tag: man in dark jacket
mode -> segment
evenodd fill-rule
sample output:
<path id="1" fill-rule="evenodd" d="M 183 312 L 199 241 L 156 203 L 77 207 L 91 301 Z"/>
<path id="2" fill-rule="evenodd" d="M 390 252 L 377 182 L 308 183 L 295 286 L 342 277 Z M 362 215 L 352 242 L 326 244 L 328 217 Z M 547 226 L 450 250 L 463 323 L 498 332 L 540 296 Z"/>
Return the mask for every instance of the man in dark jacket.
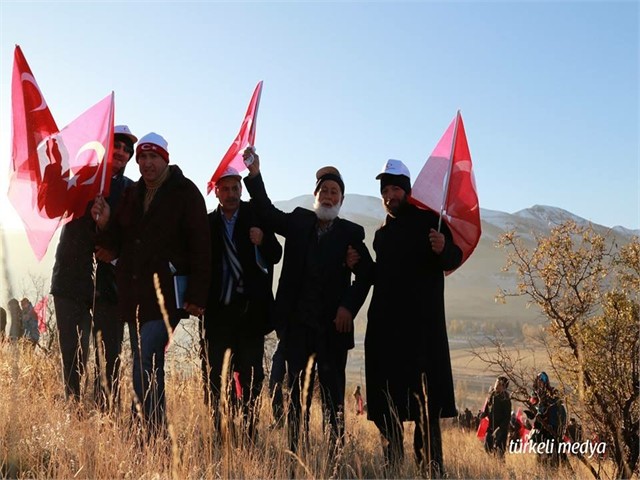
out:
<path id="1" fill-rule="evenodd" d="M 291 401 L 288 414 L 289 442 L 292 451 L 297 452 L 303 400 L 305 397 L 307 415 L 304 420 L 304 433 L 308 435 L 308 413 L 313 393 L 314 369 L 316 364 L 325 415 L 330 423 L 332 440 L 337 446 L 342 443 L 344 432 L 345 373 L 348 350 L 354 347 L 353 320 L 364 301 L 369 290 L 372 260 L 364 242 L 364 230 L 361 226 L 337 217 L 344 198 L 344 183 L 337 169 L 330 167 L 321 168 L 316 175 L 314 211 L 297 207 L 293 212 L 285 213 L 277 209 L 268 198 L 259 169 L 259 158 L 254 153 L 254 161 L 249 166 L 249 175 L 244 181 L 266 224 L 277 233 L 285 237 L 284 259 L 276 296 L 276 327 L 285 340 L 284 347 Z M 354 270 L 356 280 L 351 284 L 351 272 L 344 262 L 349 245 L 358 251 L 361 258 Z"/>
<path id="2" fill-rule="evenodd" d="M 96 225 L 89 212 L 90 204 L 85 215 L 63 226 L 56 252 L 50 290 L 53 295 L 62 361 L 65 397 L 78 400 L 81 393 L 81 385 L 88 359 L 90 338 L 93 331 L 96 372 L 94 391 L 96 401 L 101 408 L 108 409 L 119 403 L 119 379 L 121 346 L 123 337 L 124 324 L 119 320 L 117 310 L 117 291 L 115 283 L 115 268 L 111 263 L 94 260 Z M 124 175 L 126 164 L 133 155 L 136 138 L 125 124 L 114 127 L 112 175 L 107 202 L 114 210 L 118 205 L 125 188 L 134 182 Z"/>
<path id="3" fill-rule="evenodd" d="M 194 183 L 185 177 L 178 166 L 170 165 L 166 139 L 154 132 L 140 139 L 136 151 L 136 158 L 142 178 L 126 190 L 120 205 L 112 216 L 108 205 L 101 196 L 97 198 L 91 211 L 93 217 L 104 231 L 95 254 L 99 259 L 110 260 L 117 258 L 116 278 L 119 292 L 119 308 L 122 319 L 128 324 L 133 360 L 133 380 L 135 393 L 141 405 L 143 425 L 149 435 L 155 435 L 166 428 L 164 385 L 164 356 L 169 337 L 169 331 L 177 326 L 181 318 L 187 318 L 189 314 L 199 316 L 204 312 L 210 280 L 211 258 L 210 234 L 204 198 Z M 167 316 L 163 315 L 158 292 L 162 293 Z"/>
<path id="4" fill-rule="evenodd" d="M 415 421 L 414 448 L 418 464 L 432 476 L 443 475 L 442 447 L 439 418 L 456 417 L 452 374 L 445 320 L 444 299 L 444 272 L 456 268 L 461 262 L 462 252 L 453 242 L 450 231 L 444 223 L 438 233 L 438 215 L 433 212 L 419 209 L 407 202 L 411 190 L 409 170 L 399 160 L 389 160 L 379 176 L 381 193 L 387 216 L 383 225 L 376 233 L 373 246 L 376 253 L 374 288 L 368 314 L 368 321 L 365 339 L 365 359 L 368 418 L 374 421 L 385 440 L 385 456 L 391 469 L 403 459 L 403 421 Z"/>
<path id="5" fill-rule="evenodd" d="M 481 417 L 488 417 L 489 422 L 484 442 L 485 450 L 490 453 L 495 451 L 499 457 L 503 458 L 505 453 L 509 430 L 509 426 L 511 418 L 511 401 L 508 389 L 509 381 L 507 377 L 501 376 L 497 379 L 490 394 L 487 399 Z"/>
<path id="6" fill-rule="evenodd" d="M 282 257 L 282 249 L 273 232 L 265 227 L 259 220 L 252 203 L 241 201 L 242 188 L 241 177 L 237 170 L 229 166 L 215 184 L 214 192 L 219 202 L 219 207 L 208 215 L 211 235 L 211 267 L 212 277 L 204 320 L 201 325 L 201 353 L 205 392 L 205 401 L 212 406 L 218 432 L 220 425 L 220 415 L 216 410 L 221 395 L 229 395 L 242 403 L 243 414 L 246 421 L 244 430 L 250 439 L 254 439 L 256 401 L 259 397 L 264 379 L 263 363 L 264 349 L 264 335 L 273 329 L 273 267 Z M 236 388 L 228 388 L 226 392 L 221 392 L 221 377 L 226 349 L 231 350 L 231 361 L 227 371 L 236 375 L 241 387 L 241 398 L 236 398 Z M 227 385 L 233 386 L 232 375 L 225 379 Z"/>
<path id="7" fill-rule="evenodd" d="M 526 403 L 528 408 L 525 412 L 528 418 L 533 419 L 533 428 L 531 432 L 530 441 L 534 444 L 543 443 L 552 444 L 551 452 L 547 451 L 537 456 L 538 461 L 548 464 L 553 467 L 559 466 L 560 462 L 567 462 L 566 452 L 560 450 L 559 446 L 563 441 L 566 425 L 566 419 L 567 413 L 559 391 L 551 386 L 548 374 L 544 371 L 537 374 L 533 383 L 533 390 L 531 396 Z"/>

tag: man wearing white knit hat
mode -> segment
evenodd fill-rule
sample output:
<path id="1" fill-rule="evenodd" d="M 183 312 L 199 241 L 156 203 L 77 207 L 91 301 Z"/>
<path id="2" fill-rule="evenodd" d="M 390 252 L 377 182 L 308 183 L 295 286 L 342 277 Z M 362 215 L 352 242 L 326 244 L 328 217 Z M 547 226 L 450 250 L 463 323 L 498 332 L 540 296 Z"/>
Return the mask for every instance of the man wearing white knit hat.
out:
<path id="1" fill-rule="evenodd" d="M 107 204 L 98 196 L 91 212 L 102 232 L 96 256 L 106 260 L 118 258 L 116 277 L 120 293 L 119 305 L 123 320 L 128 323 L 133 359 L 133 381 L 137 400 L 141 405 L 143 425 L 149 435 L 164 433 L 166 425 L 164 387 L 164 354 L 169 338 L 168 326 L 173 330 L 182 318 L 202 315 L 206 304 L 210 275 L 210 235 L 204 198 L 194 183 L 185 177 L 178 166 L 169 164 L 168 142 L 161 136 L 153 132 L 141 137 L 136 149 L 136 159 L 142 177 L 126 191 L 120 207 L 112 214 Z M 159 284 L 168 318 L 163 318 L 155 286 L 156 277 Z"/>

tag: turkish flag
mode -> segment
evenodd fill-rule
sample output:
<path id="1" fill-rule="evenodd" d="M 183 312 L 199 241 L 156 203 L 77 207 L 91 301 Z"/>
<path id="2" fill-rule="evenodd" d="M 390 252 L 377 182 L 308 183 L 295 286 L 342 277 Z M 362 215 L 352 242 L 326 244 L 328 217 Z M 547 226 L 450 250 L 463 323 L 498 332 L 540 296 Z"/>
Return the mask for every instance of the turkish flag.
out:
<path id="1" fill-rule="evenodd" d="M 249 146 L 255 146 L 256 125 L 258 109 L 260 101 L 262 86 L 263 82 L 261 80 L 256 86 L 238 134 L 219 164 L 213 175 L 207 185 L 207 195 L 214 189 L 216 183 L 227 167 L 231 166 L 240 172 L 246 169 L 242 155 L 245 149 Z"/>
<path id="2" fill-rule="evenodd" d="M 52 219 L 41 215 L 37 204 L 38 186 L 42 179 L 38 151 L 38 147 L 45 138 L 57 132 L 58 128 L 41 91 L 19 46 L 15 46 L 12 80 L 12 157 L 8 195 L 9 199 L 24 223 L 28 239 L 36 256 L 40 260 L 44 255 L 51 238 L 59 223 L 59 219 Z"/>
<path id="3" fill-rule="evenodd" d="M 484 441 L 489 425 L 489 417 L 485 415 L 480 421 L 476 435 L 479 440 Z"/>
<path id="4" fill-rule="evenodd" d="M 41 144 L 39 151 L 43 176 L 38 191 L 38 205 L 42 214 L 50 218 L 62 217 L 62 224 L 84 215 L 88 204 L 98 194 L 108 195 L 109 191 L 112 165 L 112 151 L 114 104 L 114 94 L 112 93 L 78 117 L 61 131 L 46 138 Z"/>
<path id="5" fill-rule="evenodd" d="M 454 243 L 461 248 L 463 254 L 461 265 L 468 259 L 478 244 L 481 234 L 480 210 L 471 158 L 463 122 L 460 112 L 459 111 L 431 154 L 413 184 L 410 201 L 423 208 L 427 208 L 439 213 L 448 226 L 453 236 Z"/>
<path id="6" fill-rule="evenodd" d="M 39 301 L 38 301 L 34 307 L 34 311 L 37 317 L 38 321 L 38 329 L 40 333 L 45 333 L 47 329 L 46 322 L 46 309 L 48 302 L 48 296 L 46 295 Z"/>

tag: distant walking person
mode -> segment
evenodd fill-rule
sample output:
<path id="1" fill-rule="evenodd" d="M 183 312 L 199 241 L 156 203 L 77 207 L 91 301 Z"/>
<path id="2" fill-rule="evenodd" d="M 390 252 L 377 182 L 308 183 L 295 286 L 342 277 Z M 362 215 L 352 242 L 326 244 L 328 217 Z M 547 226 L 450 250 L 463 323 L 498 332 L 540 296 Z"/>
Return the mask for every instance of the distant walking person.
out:
<path id="1" fill-rule="evenodd" d="M 23 337 L 27 339 L 35 347 L 38 343 L 40 335 L 38 327 L 38 319 L 32 304 L 26 297 L 21 300 L 21 317 Z"/>
<path id="2" fill-rule="evenodd" d="M 203 315 L 209 288 L 211 264 L 211 243 L 205 201 L 197 186 L 185 176 L 177 165 L 169 165 L 168 143 L 161 135 L 151 132 L 139 140 L 136 150 L 136 159 L 141 175 L 139 180 L 127 188 L 117 209 L 112 215 L 108 204 L 101 196 L 96 199 L 91 212 L 103 232 L 98 239 L 97 258 L 107 262 L 117 258 L 116 278 L 118 287 L 120 317 L 128 323 L 132 354 L 132 377 L 135 394 L 142 410 L 141 420 L 147 438 L 166 433 L 166 411 L 164 363 L 169 334 L 159 303 L 156 287 L 156 278 L 163 296 L 171 330 L 176 328 L 181 318 Z M 137 410 L 134 402 L 133 413 L 137 417 Z"/>
<path id="3" fill-rule="evenodd" d="M 559 391 L 551 385 L 548 374 L 544 371 L 537 374 L 533 383 L 533 390 L 527 402 L 528 409 L 524 411 L 533 423 L 530 439 L 534 444 L 543 443 L 548 443 L 552 444 L 551 451 L 537 456 L 538 461 L 545 463 L 553 467 L 559 466 L 560 462 L 568 460 L 566 453 L 560 451 L 559 446 L 563 439 L 566 426 L 566 409 L 560 395 Z"/>
<path id="4" fill-rule="evenodd" d="M 355 411 L 356 415 L 362 415 L 364 412 L 364 403 L 361 391 L 361 387 L 362 386 L 358 385 L 355 390 L 353 394 L 354 399 L 355 403 Z"/>
<path id="5" fill-rule="evenodd" d="M 90 214 L 91 202 L 87 207 L 85 215 L 64 225 L 56 251 L 50 291 L 53 295 L 59 339 L 65 395 L 68 399 L 79 400 L 88 363 L 90 339 L 93 335 L 96 369 L 95 373 L 94 398 L 98 406 L 105 410 L 119 404 L 120 355 L 125 325 L 120 321 L 117 306 L 118 297 L 115 281 L 115 268 L 113 264 L 94 258 L 96 235 L 96 223 Z M 114 129 L 112 168 L 109 195 L 106 201 L 112 209 L 116 210 L 125 189 L 134 182 L 123 175 L 127 164 L 133 155 L 136 138 L 127 125 L 116 125 Z"/>
<path id="6" fill-rule="evenodd" d="M 509 426 L 511 418 L 511 401 L 508 389 L 509 381 L 507 377 L 501 376 L 497 379 L 485 403 L 485 406 L 481 416 L 488 417 L 489 422 L 485 437 L 485 450 L 490 453 L 495 452 L 502 458 L 505 453 L 509 430 Z"/>
<path id="7" fill-rule="evenodd" d="M 22 335 L 22 313 L 19 301 L 15 298 L 11 298 L 8 303 L 8 308 L 10 319 L 9 332 L 8 336 L 10 340 L 17 341 Z"/>

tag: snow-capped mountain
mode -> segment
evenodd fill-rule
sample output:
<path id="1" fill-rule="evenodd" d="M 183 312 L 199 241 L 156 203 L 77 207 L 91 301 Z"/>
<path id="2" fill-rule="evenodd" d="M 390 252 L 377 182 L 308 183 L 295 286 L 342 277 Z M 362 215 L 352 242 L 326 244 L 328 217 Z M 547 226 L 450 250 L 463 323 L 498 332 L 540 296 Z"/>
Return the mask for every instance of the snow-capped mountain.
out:
<path id="1" fill-rule="evenodd" d="M 481 219 L 483 227 L 483 233 L 489 227 L 493 227 L 502 231 L 515 230 L 523 234 L 533 231 L 543 233 L 558 225 L 569 220 L 573 220 L 580 225 L 589 225 L 590 221 L 558 207 L 539 205 L 535 205 L 531 207 L 511 213 L 481 208 Z M 347 194 L 340 213 L 341 217 L 360 223 L 364 226 L 379 226 L 385 218 L 381 198 L 356 194 Z M 284 211 L 290 211 L 297 207 L 312 208 L 314 200 L 313 195 L 303 195 L 287 201 L 280 201 L 274 202 L 277 207 Z M 640 230 L 633 230 L 617 225 L 610 230 L 625 237 L 640 236 Z M 611 229 L 602 225 L 592 224 L 600 233 Z"/>
<path id="2" fill-rule="evenodd" d="M 537 205 L 514 213 L 508 213 L 481 208 L 482 236 L 475 252 L 463 266 L 447 278 L 447 304 L 448 318 L 479 319 L 511 318 L 515 320 L 526 320 L 539 314 L 533 310 L 510 308 L 494 303 L 494 297 L 497 289 L 515 286 L 514 274 L 502 272 L 507 253 L 496 247 L 496 242 L 501 234 L 508 230 L 514 230 L 527 242 L 533 241 L 533 233 L 546 234 L 554 226 L 571 219 L 582 225 L 590 222 L 571 213 L 556 207 Z M 40 277 L 47 292 L 59 233 L 55 235 L 42 262 L 37 262 L 31 251 L 24 231 L 4 231 L 4 241 L 0 254 L 9 274 L 6 278 L 14 287 L 16 294 L 28 294 L 29 286 L 34 278 Z M 347 193 L 340 215 L 365 227 L 365 242 L 375 257 L 372 245 L 376 229 L 384 222 L 385 214 L 379 197 Z M 640 230 L 633 230 L 622 227 L 610 228 L 594 224 L 595 230 L 604 235 L 614 235 L 618 245 L 626 243 L 634 236 L 640 236 Z M 285 201 L 274 202 L 277 207 L 286 212 L 291 211 L 298 206 L 312 209 L 313 195 L 304 195 Z M 276 280 L 279 274 L 279 266 L 276 266 Z M 367 312 L 363 307 L 360 316 Z"/>

